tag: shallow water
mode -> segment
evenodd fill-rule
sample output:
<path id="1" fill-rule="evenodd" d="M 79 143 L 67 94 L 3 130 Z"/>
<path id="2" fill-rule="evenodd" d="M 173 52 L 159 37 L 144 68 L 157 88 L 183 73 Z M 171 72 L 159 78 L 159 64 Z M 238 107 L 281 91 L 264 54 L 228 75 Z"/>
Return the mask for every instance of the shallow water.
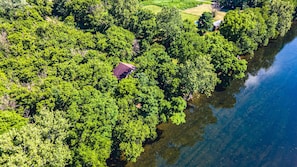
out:
<path id="1" fill-rule="evenodd" d="M 126 166 L 193 166 L 210 167 L 225 166 L 229 167 L 236 166 L 245 167 L 270 166 L 293 167 L 297 166 L 297 36 L 297 27 L 295 24 L 292 29 L 285 37 L 274 41 L 267 47 L 262 48 L 257 51 L 254 58 L 249 63 L 247 77 L 242 80 L 233 81 L 228 89 L 222 92 L 217 92 L 210 98 L 201 97 L 193 103 L 196 107 L 187 111 L 187 123 L 180 126 L 176 126 L 171 124 L 163 124 L 158 128 L 163 131 L 159 141 L 145 147 L 145 151 L 138 160 L 137 163 L 130 163 Z"/>

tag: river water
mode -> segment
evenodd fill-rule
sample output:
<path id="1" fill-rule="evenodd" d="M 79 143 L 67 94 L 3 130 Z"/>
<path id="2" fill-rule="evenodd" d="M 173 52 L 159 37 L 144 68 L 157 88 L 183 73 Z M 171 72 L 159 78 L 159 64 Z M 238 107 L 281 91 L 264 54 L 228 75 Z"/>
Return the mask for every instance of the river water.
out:
<path id="1" fill-rule="evenodd" d="M 187 123 L 177 126 L 170 124 L 163 124 L 158 127 L 162 132 L 159 140 L 153 144 L 145 146 L 145 151 L 138 159 L 136 163 L 130 163 L 126 166 L 148 167 L 163 166 L 179 166 L 224 167 L 222 166 L 231 167 L 235 166 L 246 167 L 268 166 L 271 167 L 297 167 L 297 26 L 295 24 L 285 37 L 271 42 L 269 46 L 259 49 L 255 54 L 254 58 L 250 60 L 247 73 L 247 77 L 245 79 L 233 81 L 226 91 L 219 92 L 215 92 L 211 98 L 200 97 L 198 100 L 192 102 L 195 107 L 193 107 L 186 111 L 187 115 Z"/>

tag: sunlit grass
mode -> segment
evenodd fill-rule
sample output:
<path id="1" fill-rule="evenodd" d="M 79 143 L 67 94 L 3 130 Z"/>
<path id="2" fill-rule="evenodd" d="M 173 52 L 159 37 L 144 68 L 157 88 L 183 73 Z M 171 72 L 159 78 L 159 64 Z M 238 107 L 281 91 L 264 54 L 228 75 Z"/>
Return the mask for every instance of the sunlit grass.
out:
<path id="1" fill-rule="evenodd" d="M 180 13 L 181 15 L 183 20 L 187 20 L 186 19 L 194 23 L 197 19 L 198 21 L 198 16 L 187 13 L 182 12 Z"/>
<path id="2" fill-rule="evenodd" d="M 223 20 L 225 15 L 226 15 L 226 12 L 222 11 L 217 11 L 215 16 L 214 20 Z"/>
<path id="3" fill-rule="evenodd" d="M 203 12 L 212 12 L 213 10 L 210 4 L 204 4 L 193 8 L 189 8 L 185 10 L 183 10 L 183 13 L 189 14 L 193 15 L 197 17 L 197 19 L 201 16 Z M 222 20 L 224 17 L 226 13 L 227 12 L 220 11 L 216 11 L 216 15 L 214 19 L 215 20 Z"/>
<path id="4" fill-rule="evenodd" d="M 184 10 L 180 10 L 180 14 L 181 14 L 183 20 L 189 19 L 188 20 L 194 23 L 202 14 L 204 12 L 212 12 L 213 8 L 212 10 L 211 4 L 203 4 L 192 8 L 189 8 Z M 160 12 L 162 9 L 162 7 L 155 5 L 144 5 L 143 8 L 151 11 L 156 14 Z M 224 16 L 226 15 L 226 12 L 222 11 L 216 11 L 216 14 L 214 20 L 223 20 Z M 210 1 L 206 1 L 204 2 L 208 2 Z"/>
<path id="5" fill-rule="evenodd" d="M 140 3 L 145 6 L 148 5 L 154 5 L 162 7 L 166 6 L 170 7 L 174 7 L 180 9 L 185 9 L 197 6 L 198 5 L 204 3 L 204 0 L 203 2 L 195 0 L 145 0 Z"/>
<path id="6" fill-rule="evenodd" d="M 188 13 L 184 13 L 182 10 L 180 13 L 182 17 L 183 20 L 186 20 L 187 19 L 191 21 L 192 22 L 196 21 L 198 18 L 198 16 Z M 145 9 L 149 10 L 155 14 L 159 13 L 162 9 L 163 8 L 155 5 L 146 5 L 148 6 L 143 6 L 143 9 Z"/>
<path id="7" fill-rule="evenodd" d="M 144 8 L 142 9 L 146 9 L 149 10 L 155 14 L 159 13 L 162 9 L 163 8 L 155 5 L 147 5 L 142 7 Z"/>
<path id="8" fill-rule="evenodd" d="M 198 16 L 201 16 L 203 12 L 211 12 L 212 10 L 211 5 L 207 4 L 202 4 L 204 5 L 200 5 L 196 7 L 190 8 L 187 9 L 182 12 L 187 13 Z"/>

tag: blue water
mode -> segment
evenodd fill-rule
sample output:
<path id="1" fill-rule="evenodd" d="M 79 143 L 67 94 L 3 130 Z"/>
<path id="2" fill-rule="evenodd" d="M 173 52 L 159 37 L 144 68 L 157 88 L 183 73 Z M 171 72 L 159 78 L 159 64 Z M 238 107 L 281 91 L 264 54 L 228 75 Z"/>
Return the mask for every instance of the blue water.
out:
<path id="1" fill-rule="evenodd" d="M 151 145 L 145 147 L 145 151 L 135 164 L 128 164 L 128 166 L 175 166 L 228 167 L 256 167 L 261 166 L 274 167 L 297 167 L 297 40 L 296 25 L 293 32 L 292 31 L 285 37 L 273 42 L 268 47 L 263 48 L 256 52 L 254 59 L 249 62 L 249 67 L 247 75 L 245 79 L 232 82 L 231 86 L 225 91 L 215 93 L 212 98 L 200 98 L 194 103 L 197 107 L 187 112 L 187 123 L 181 126 L 177 126 L 166 124 L 159 127 L 163 132 L 159 141 Z"/>
<path id="2" fill-rule="evenodd" d="M 211 106 L 213 112 L 217 119 L 217 123 L 207 126 L 204 138 L 204 141 L 198 143 L 192 147 L 183 148 L 181 152 L 180 157 L 174 165 L 178 166 L 264 166 L 297 167 L 297 37 L 292 42 L 288 43 L 276 56 L 274 63 L 267 69 L 261 69 L 254 75 L 248 74 L 248 78 L 245 82 L 239 93 L 235 94 L 236 102 L 234 108 L 219 108 Z M 167 165 L 161 162 L 160 165 Z"/>

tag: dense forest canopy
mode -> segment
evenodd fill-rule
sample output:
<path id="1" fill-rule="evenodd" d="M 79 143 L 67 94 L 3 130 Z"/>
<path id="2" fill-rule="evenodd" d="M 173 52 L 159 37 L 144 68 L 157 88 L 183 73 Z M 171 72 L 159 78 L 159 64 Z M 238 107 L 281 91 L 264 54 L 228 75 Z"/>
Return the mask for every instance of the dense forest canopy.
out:
<path id="1" fill-rule="evenodd" d="M 143 143 L 148 140 L 153 140 L 157 138 L 156 125 L 165 122 L 180 124 L 186 121 L 184 110 L 186 106 L 185 98 L 194 93 L 211 95 L 216 87 L 226 87 L 231 80 L 243 78 L 247 65 L 246 60 L 240 59 L 240 55 L 248 53 L 252 54 L 258 47 L 267 45 L 269 40 L 285 34 L 290 28 L 297 1 L 264 0 L 243 10 L 232 10 L 228 12 L 219 31 L 211 32 L 212 16 L 207 12 L 199 19 L 205 26 L 196 27 L 194 23 L 182 20 L 178 9 L 165 7 L 157 14 L 141 8 L 137 0 L 9 0 L 0 0 L 0 107 L 0 166 L 106 166 L 108 158 L 135 161 L 143 150 Z M 136 70 L 121 81 L 113 75 L 113 70 L 121 61 L 136 66 Z"/>

